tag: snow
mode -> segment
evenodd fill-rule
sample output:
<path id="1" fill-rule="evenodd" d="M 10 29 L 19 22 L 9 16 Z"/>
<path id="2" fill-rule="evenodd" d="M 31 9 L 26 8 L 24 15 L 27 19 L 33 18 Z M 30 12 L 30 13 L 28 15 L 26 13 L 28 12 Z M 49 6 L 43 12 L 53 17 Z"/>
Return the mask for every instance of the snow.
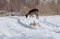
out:
<path id="1" fill-rule="evenodd" d="M 37 19 L 34 17 L 30 17 L 26 18 L 25 16 L 11 16 L 7 17 L 0 17 L 0 39 L 60 39 L 60 16 L 39 16 L 39 19 Z M 36 25 L 37 23 L 36 27 L 33 27 L 30 25 L 29 24 L 34 22 L 35 20 Z"/>

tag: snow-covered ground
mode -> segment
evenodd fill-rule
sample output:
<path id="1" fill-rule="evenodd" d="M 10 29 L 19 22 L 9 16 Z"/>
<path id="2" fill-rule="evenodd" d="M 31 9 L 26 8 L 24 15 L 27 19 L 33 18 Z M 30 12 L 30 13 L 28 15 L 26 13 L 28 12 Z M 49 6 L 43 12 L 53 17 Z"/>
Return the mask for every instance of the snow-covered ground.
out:
<path id="1" fill-rule="evenodd" d="M 4 17 L 0 17 L 0 39 L 60 39 L 60 16 L 56 15 L 58 16 L 39 16 L 39 19 L 34 18 L 36 17 L 31 17 L 27 18 L 23 16 L 16 16 Z M 34 20 L 37 25 L 34 27 L 33 27 L 30 25 L 29 24 L 33 22 Z"/>

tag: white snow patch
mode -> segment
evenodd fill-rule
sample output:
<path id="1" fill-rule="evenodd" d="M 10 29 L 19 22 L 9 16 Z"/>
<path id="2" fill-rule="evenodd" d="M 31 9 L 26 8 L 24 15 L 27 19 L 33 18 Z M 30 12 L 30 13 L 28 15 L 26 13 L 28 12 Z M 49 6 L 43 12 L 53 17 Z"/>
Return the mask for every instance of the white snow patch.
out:
<path id="1" fill-rule="evenodd" d="M 24 16 L 19 16 L 21 17 L 15 16 L 11 17 L 0 17 L 0 39 L 60 39 L 60 16 L 39 16 L 39 19 L 37 19 L 34 17 L 27 18 Z M 37 27 L 31 27 L 29 24 L 32 22 L 35 21 L 37 25 L 35 26 Z"/>

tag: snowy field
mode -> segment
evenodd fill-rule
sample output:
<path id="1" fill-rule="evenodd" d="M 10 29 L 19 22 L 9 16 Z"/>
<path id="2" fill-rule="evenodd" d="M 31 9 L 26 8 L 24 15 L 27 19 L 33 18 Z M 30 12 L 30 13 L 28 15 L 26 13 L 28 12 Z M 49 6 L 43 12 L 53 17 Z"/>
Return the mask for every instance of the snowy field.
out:
<path id="1" fill-rule="evenodd" d="M 23 16 L 16 16 L 4 17 L 0 17 L 0 39 L 60 39 L 60 16 L 56 15 L 58 16 L 39 16 L 39 19 L 37 19 L 34 17 L 29 17 L 27 18 Z M 30 25 L 29 24 L 33 22 L 34 20 L 36 24 L 36 25 L 37 26 L 33 27 Z"/>

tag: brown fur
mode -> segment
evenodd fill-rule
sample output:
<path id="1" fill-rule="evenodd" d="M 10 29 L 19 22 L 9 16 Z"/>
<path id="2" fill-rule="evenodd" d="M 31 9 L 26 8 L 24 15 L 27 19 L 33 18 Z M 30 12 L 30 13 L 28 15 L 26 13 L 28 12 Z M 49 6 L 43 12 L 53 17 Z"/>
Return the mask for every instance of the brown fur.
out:
<path id="1" fill-rule="evenodd" d="M 31 26 L 33 27 L 37 26 L 36 25 L 35 21 L 34 23 L 30 23 Z"/>

